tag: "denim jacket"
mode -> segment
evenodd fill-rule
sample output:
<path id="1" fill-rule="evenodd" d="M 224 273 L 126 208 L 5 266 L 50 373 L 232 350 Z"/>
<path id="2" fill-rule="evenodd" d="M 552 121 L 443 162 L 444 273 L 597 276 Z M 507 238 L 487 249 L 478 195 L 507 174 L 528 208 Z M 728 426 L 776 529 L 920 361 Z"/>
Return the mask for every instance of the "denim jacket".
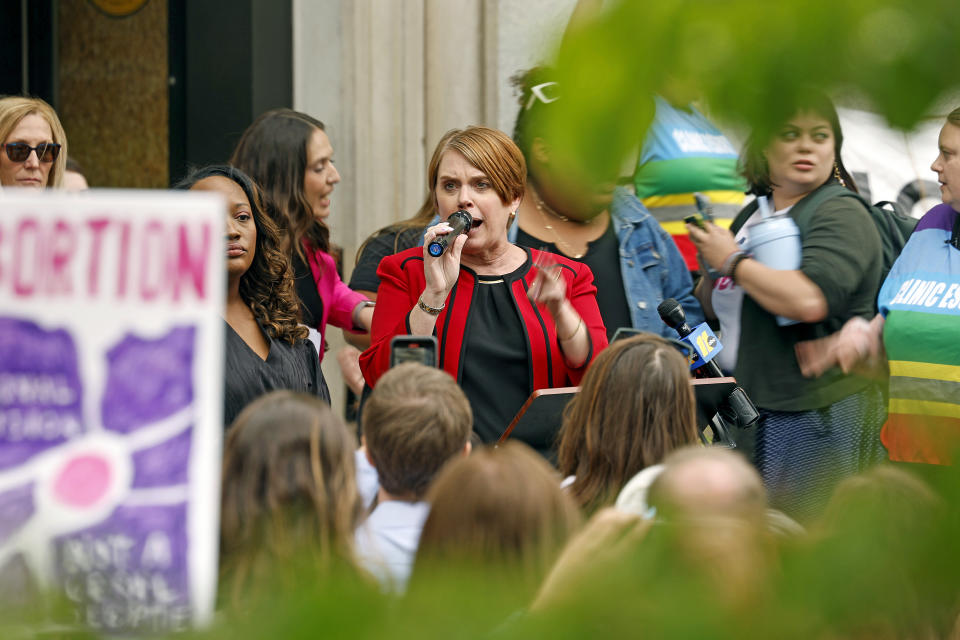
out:
<path id="1" fill-rule="evenodd" d="M 674 298 L 682 305 L 688 326 L 693 327 L 705 321 L 700 304 L 694 296 L 692 279 L 683 258 L 670 236 L 635 196 L 619 186 L 615 191 L 610 213 L 619 246 L 621 274 L 634 328 L 655 333 L 665 337 L 677 338 L 676 331 L 663 323 L 658 314 L 657 307 L 666 298 Z M 509 241 L 516 242 L 518 225 L 515 220 L 508 233 Z M 604 286 L 598 282 L 596 286 Z"/>

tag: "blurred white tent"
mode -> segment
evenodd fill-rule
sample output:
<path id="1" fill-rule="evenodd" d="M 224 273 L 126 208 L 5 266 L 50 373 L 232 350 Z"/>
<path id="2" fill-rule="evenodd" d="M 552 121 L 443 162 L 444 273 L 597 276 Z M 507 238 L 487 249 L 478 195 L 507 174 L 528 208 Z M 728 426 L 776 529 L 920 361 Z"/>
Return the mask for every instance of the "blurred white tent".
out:
<path id="1" fill-rule="evenodd" d="M 904 211 L 918 217 L 940 201 L 939 186 L 935 174 L 929 169 L 938 152 L 938 135 L 945 119 L 939 118 L 924 121 L 910 132 L 903 132 L 890 128 L 883 118 L 872 112 L 847 108 L 838 108 L 844 137 L 843 154 L 844 163 L 853 174 L 863 195 L 872 202 L 887 200 L 900 203 Z"/>

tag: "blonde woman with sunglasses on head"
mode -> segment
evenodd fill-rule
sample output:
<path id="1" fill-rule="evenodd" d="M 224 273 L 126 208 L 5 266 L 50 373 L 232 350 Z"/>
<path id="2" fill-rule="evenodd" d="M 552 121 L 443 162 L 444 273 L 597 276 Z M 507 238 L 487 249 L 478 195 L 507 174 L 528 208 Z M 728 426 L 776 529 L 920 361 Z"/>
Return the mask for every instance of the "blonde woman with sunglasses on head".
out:
<path id="1" fill-rule="evenodd" d="M 59 187 L 64 174 L 67 154 L 67 144 L 66 135 L 54 109 L 42 99 L 14 96 L 0 98 L 0 187 L 28 187 L 32 188 Z"/>

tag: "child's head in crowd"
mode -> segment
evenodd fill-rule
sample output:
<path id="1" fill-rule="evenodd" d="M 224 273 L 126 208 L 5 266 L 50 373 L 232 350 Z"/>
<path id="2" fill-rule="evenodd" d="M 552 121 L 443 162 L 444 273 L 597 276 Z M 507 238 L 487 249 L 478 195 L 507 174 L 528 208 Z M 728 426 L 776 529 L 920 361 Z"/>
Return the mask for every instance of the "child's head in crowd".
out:
<path id="1" fill-rule="evenodd" d="M 415 363 L 404 363 L 391 369 L 380 380 L 363 407 L 363 432 L 368 457 L 377 471 L 381 488 L 396 498 L 407 500 L 422 500 L 434 476 L 446 462 L 459 453 L 469 453 L 469 439 L 472 427 L 472 413 L 468 400 L 455 380 L 445 371 Z"/>
<path id="2" fill-rule="evenodd" d="M 342 422 L 320 398 L 287 391 L 276 391 L 261 397 L 243 410 L 227 433 L 224 449 L 221 518 L 221 566 L 231 600 L 235 601 L 270 577 L 273 571 L 294 563 L 315 567 L 321 575 L 352 559 L 352 538 L 360 513 L 360 502 L 356 486 L 354 456 L 355 440 Z"/>
<path id="3" fill-rule="evenodd" d="M 480 581 L 507 589 L 519 597 L 531 597 L 569 536 L 580 525 L 580 514 L 574 502 L 559 487 L 559 479 L 544 459 L 523 444 L 508 442 L 496 448 L 486 447 L 452 463 L 442 470 L 428 494 L 431 510 L 424 527 L 415 563 L 411 585 L 421 586 L 434 578 L 462 571 Z"/>

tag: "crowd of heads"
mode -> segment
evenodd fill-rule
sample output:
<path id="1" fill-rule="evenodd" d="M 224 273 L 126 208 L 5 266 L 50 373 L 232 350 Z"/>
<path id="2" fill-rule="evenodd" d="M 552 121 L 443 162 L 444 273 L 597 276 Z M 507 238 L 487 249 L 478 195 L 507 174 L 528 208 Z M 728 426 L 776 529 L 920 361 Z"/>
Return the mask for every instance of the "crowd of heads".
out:
<path id="1" fill-rule="evenodd" d="M 510 637 L 546 634 L 625 633 L 642 627 L 656 637 L 944 637 L 957 618 L 955 581 L 948 572 L 960 567 L 958 553 L 930 548 L 959 532 L 949 506 L 957 496 L 939 484 L 937 491 L 909 471 L 883 466 L 838 485 L 825 514 L 808 528 L 777 526 L 783 515 L 770 510 L 759 474 L 737 451 L 683 443 L 657 460 L 658 474 L 645 486 L 645 510 L 638 514 L 628 505 L 587 510 L 559 484 L 560 476 L 543 458 L 518 442 L 466 451 L 470 410 L 447 374 L 409 363 L 392 372 L 379 406 L 374 397 L 366 441 L 386 491 L 430 503 L 406 595 L 383 595 L 353 560 L 352 533 L 365 516 L 354 480 L 353 437 L 325 405 L 309 398 L 279 391 L 249 406 L 228 434 L 224 457 L 221 596 L 231 618 L 255 610 L 257 594 L 306 625 L 319 614 L 278 605 L 277 593 L 333 600 L 357 617 L 347 624 L 359 635 L 428 633 L 479 637 L 492 632 Z M 411 433 L 410 417 L 431 400 L 450 408 L 429 407 L 419 424 L 436 442 L 400 443 L 389 438 Z M 404 399 L 405 391 L 414 399 L 388 408 L 381 403 Z M 436 383 L 437 395 L 411 381 Z M 423 462 L 399 453 L 424 454 Z"/>
<path id="2" fill-rule="evenodd" d="M 949 631 L 957 616 L 955 571 L 960 569 L 952 535 L 958 533 L 949 471 L 931 485 L 901 468 L 880 467 L 839 484 L 821 519 L 806 530 L 771 510 L 761 478 L 738 452 L 701 445 L 688 362 L 668 340 L 646 334 L 613 343 L 596 356 L 564 414 L 557 442 L 557 468 L 519 442 L 472 448 L 473 412 L 462 390 L 447 372 L 414 364 L 399 365 L 381 378 L 362 409 L 363 451 L 377 474 L 381 497 L 430 505 L 417 548 L 404 610 L 422 615 L 449 606 L 437 619 L 480 621 L 464 635 L 546 633 L 631 632 L 644 625 L 649 635 L 931 638 Z M 223 453 L 220 549 L 221 600 L 225 608 L 241 612 L 263 595 L 311 588 L 345 579 L 373 584 L 355 559 L 354 534 L 372 507 L 362 499 L 357 482 L 357 439 L 324 402 L 314 397 L 278 390 L 248 405 L 226 433 Z M 291 342 L 305 338 L 287 254 L 302 248 L 329 249 L 329 192 L 339 178 L 323 123 L 305 114 L 282 108 L 263 114 L 246 130 L 228 164 L 193 170 L 176 189 L 220 192 L 232 207 L 227 228 L 235 224 L 235 209 L 249 217 L 248 234 L 255 248 L 243 269 L 231 274 L 243 299 L 268 335 Z M 427 168 L 428 193 L 415 220 L 420 224 L 439 213 L 440 166 L 446 154 L 457 153 L 486 175 L 503 205 L 523 198 L 528 175 L 546 183 L 550 149 L 533 115 L 560 95 L 548 75 L 527 75 L 514 138 L 485 126 L 451 130 L 439 141 Z M 40 99 L 4 98 L 0 100 L 0 185 L 61 186 L 67 166 L 67 140 L 54 110 Z M 777 169 L 770 156 L 784 131 L 755 130 L 746 143 L 740 165 L 753 193 L 764 196 L 776 185 Z M 829 123 L 836 176 L 856 188 L 840 157 L 843 138 L 836 110 L 826 96 L 809 91 L 785 122 L 809 115 Z M 849 575 L 860 592 L 858 599 L 829 581 Z M 960 128 L 960 110 L 953 111 L 947 121 Z M 840 593 L 841 613 L 826 599 Z M 376 632 L 388 630 L 396 618 L 387 617 Z M 374 588 L 361 597 L 382 598 Z"/>
<path id="3" fill-rule="evenodd" d="M 369 583 L 370 589 L 345 597 L 344 606 L 379 612 L 363 633 L 461 632 L 465 636 L 621 632 L 642 626 L 655 636 L 740 637 L 940 637 L 956 620 L 955 582 L 943 569 L 960 568 L 959 554 L 932 549 L 958 532 L 950 484 L 957 478 L 945 474 L 932 486 L 908 470 L 884 465 L 840 483 L 823 515 L 806 529 L 770 507 L 760 475 L 738 451 L 699 444 L 687 363 L 670 342 L 648 334 L 616 342 L 596 359 L 565 416 L 559 439 L 561 469 L 584 481 L 561 488 L 561 474 L 543 458 L 519 442 L 472 448 L 469 441 L 472 412 L 460 388 L 446 372 L 410 362 L 389 370 L 364 406 L 363 426 L 366 454 L 378 473 L 381 491 L 403 500 L 426 502 L 429 506 L 405 595 L 382 595 L 352 556 L 351 534 L 370 510 L 360 504 L 354 479 L 353 438 L 322 403 L 290 393 L 274 393 L 247 408 L 229 432 L 225 451 L 222 545 L 224 598 L 240 598 L 254 583 L 303 590 L 303 561 L 316 568 L 317 587 L 327 598 L 341 581 Z M 280 572 L 287 562 L 295 579 L 254 578 L 258 571 Z M 857 595 L 834 583 L 852 573 Z M 310 555 L 299 551 L 304 544 L 317 546 Z"/>

